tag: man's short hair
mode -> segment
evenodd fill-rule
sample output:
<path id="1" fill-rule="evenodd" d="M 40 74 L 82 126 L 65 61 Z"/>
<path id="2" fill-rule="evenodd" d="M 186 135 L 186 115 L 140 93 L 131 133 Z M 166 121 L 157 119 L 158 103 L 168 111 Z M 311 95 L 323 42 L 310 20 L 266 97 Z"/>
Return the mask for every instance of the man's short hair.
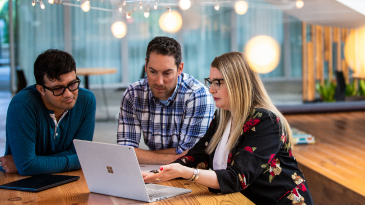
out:
<path id="1" fill-rule="evenodd" d="M 76 71 L 76 64 L 73 57 L 68 53 L 60 50 L 54 49 L 48 49 L 38 56 L 34 64 L 34 74 L 36 81 L 37 85 L 44 85 L 44 76 L 46 75 L 47 78 L 52 81 L 56 80 L 61 80 L 60 77 L 61 75 L 66 74 L 72 71 Z"/>
<path id="2" fill-rule="evenodd" d="M 153 52 L 157 54 L 171 56 L 173 56 L 175 60 L 175 64 L 176 64 L 178 68 L 182 60 L 181 47 L 180 45 L 175 39 L 163 36 L 159 36 L 154 38 L 149 42 L 146 53 L 146 63 L 150 62 L 149 61 L 150 54 Z"/>

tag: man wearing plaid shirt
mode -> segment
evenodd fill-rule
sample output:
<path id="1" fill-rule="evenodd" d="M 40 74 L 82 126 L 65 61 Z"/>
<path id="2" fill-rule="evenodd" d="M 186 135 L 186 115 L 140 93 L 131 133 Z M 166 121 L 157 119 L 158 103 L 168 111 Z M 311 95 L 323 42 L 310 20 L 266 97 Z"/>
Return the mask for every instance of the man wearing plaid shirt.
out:
<path id="1" fill-rule="evenodd" d="M 164 37 L 155 37 L 148 45 L 146 55 L 145 70 L 147 74 L 147 78 L 142 79 L 129 86 L 123 95 L 121 102 L 120 114 L 118 124 L 117 142 L 121 145 L 127 145 L 135 147 L 135 150 L 139 163 L 148 164 L 167 164 L 186 154 L 188 150 L 194 146 L 205 133 L 208 128 L 214 112 L 214 108 L 213 99 L 207 88 L 201 83 L 186 73 L 182 73 L 184 64 L 181 61 L 181 48 L 178 42 L 172 38 Z M 138 148 L 142 131 L 144 140 L 150 150 L 145 150 Z"/>

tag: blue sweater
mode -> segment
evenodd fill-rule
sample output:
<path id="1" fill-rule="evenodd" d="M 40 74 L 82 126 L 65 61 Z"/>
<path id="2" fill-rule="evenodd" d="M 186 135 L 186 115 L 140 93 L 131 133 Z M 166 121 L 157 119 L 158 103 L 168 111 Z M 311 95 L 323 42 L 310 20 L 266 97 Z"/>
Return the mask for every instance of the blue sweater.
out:
<path id="1" fill-rule="evenodd" d="M 34 84 L 24 89 L 12 98 L 8 108 L 6 124 L 6 148 L 5 155 L 12 155 L 17 169 L 20 175 L 33 175 L 63 172 L 80 168 L 80 164 L 73 144 L 73 139 L 92 140 L 95 126 L 96 99 L 92 92 L 85 89 L 79 88 L 78 97 L 74 107 L 58 122 L 57 128 L 51 116 L 54 112 L 47 109 L 44 105 L 41 98 L 40 94 L 36 89 Z"/>

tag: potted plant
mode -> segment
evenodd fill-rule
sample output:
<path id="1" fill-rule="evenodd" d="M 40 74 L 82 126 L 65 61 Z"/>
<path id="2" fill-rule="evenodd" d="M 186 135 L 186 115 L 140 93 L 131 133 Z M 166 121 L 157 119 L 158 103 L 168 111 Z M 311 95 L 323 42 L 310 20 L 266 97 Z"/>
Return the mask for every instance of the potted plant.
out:
<path id="1" fill-rule="evenodd" d="M 334 96 L 336 87 L 336 84 L 327 80 L 325 80 L 323 85 L 319 84 L 321 83 L 316 83 L 316 89 L 319 93 L 321 97 L 321 99 L 325 102 L 335 102 Z"/>

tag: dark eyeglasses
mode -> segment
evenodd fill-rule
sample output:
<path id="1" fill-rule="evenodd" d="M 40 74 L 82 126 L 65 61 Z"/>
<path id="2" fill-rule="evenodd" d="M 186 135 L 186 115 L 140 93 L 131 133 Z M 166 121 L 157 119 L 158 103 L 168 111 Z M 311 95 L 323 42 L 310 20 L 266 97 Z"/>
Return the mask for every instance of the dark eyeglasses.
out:
<path id="1" fill-rule="evenodd" d="M 67 87 L 59 87 L 52 89 L 43 85 L 44 88 L 49 90 L 52 91 L 54 96 L 59 96 L 61 95 L 65 92 L 66 88 L 70 90 L 68 91 L 74 91 L 78 89 L 81 81 L 78 77 L 77 78 L 76 76 L 77 80 L 72 82 L 67 85 Z"/>
<path id="2" fill-rule="evenodd" d="M 224 80 L 225 79 L 215 79 L 212 81 L 211 82 L 209 78 L 205 78 L 204 81 L 205 79 L 205 84 L 210 90 L 211 85 L 213 85 L 213 88 L 217 90 L 219 90 L 222 83 L 220 82 Z"/>

